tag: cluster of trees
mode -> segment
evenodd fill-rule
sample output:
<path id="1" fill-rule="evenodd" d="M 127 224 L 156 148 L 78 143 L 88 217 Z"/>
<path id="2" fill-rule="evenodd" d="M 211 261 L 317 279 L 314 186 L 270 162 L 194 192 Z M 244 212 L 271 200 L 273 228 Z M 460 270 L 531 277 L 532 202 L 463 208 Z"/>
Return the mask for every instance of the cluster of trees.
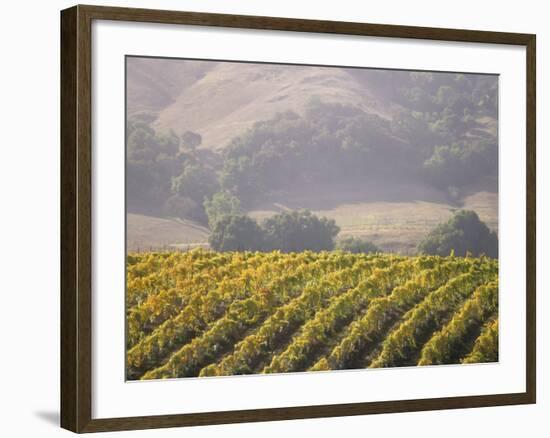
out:
<path id="1" fill-rule="evenodd" d="M 220 186 L 248 203 L 269 192 L 288 189 L 298 184 L 336 181 L 370 182 L 390 179 L 419 180 L 452 193 L 473 182 L 497 176 L 498 151 L 496 134 L 479 120 L 497 120 L 498 79 L 491 76 L 431 73 L 372 71 L 368 73 L 369 81 L 387 97 L 393 109 L 393 118 L 389 120 L 350 105 L 323 102 L 318 98 L 312 98 L 303 115 L 290 111 L 276 115 L 271 119 L 257 123 L 242 135 L 232 140 L 223 152 L 224 163 L 220 175 Z"/>
<path id="2" fill-rule="evenodd" d="M 498 258 L 498 238 L 497 234 L 489 229 L 485 223 L 480 220 L 478 215 L 474 211 L 464 210 L 460 210 L 447 222 L 439 225 L 430 232 L 423 241 L 419 244 L 418 249 L 421 253 L 446 256 L 452 254 L 463 257 L 469 254 L 476 256 L 485 255 L 492 258 Z"/>
<path id="3" fill-rule="evenodd" d="M 345 252 L 356 253 L 381 253 L 383 252 L 380 248 L 370 241 L 363 239 L 355 237 L 350 237 L 339 240 L 337 243 L 336 248 L 340 250 Z"/>
<path id="4" fill-rule="evenodd" d="M 318 98 L 312 98 L 302 115 L 289 111 L 280 113 L 269 120 L 258 122 L 240 136 L 232 139 L 215 160 L 205 160 L 200 147 L 202 140 L 200 134 L 188 131 L 179 136 L 173 132 L 159 133 L 151 126 L 156 117 L 147 111 L 130 116 L 127 125 L 127 169 L 128 207 L 131 211 L 176 216 L 207 224 L 209 220 L 205 201 L 212 202 L 218 191 L 232 196 L 246 209 L 273 192 L 288 191 L 297 185 L 330 183 L 334 181 L 367 184 L 393 183 L 398 178 L 405 181 L 419 180 L 446 191 L 454 202 L 460 197 L 461 187 L 483 178 L 496 177 L 498 157 L 496 135 L 478 122 L 482 117 L 497 119 L 497 80 L 492 76 L 372 70 L 356 72 L 383 96 L 392 109 L 392 119 L 387 119 L 350 105 L 323 102 Z"/>
<path id="5" fill-rule="evenodd" d="M 279 250 L 283 252 L 318 251 L 338 249 L 345 252 L 358 253 L 379 253 L 383 251 L 372 242 L 354 237 L 350 237 L 334 242 L 340 230 L 333 220 L 318 217 L 306 210 L 279 213 L 260 224 L 255 220 L 242 213 L 226 214 L 217 209 L 217 215 L 209 218 L 212 230 L 209 240 L 210 247 L 218 251 L 266 251 Z M 418 251 L 425 254 L 447 256 L 451 254 L 462 257 L 469 255 L 477 257 L 483 255 L 493 258 L 498 258 L 498 238 L 496 233 L 490 230 L 474 211 L 460 210 L 447 222 L 439 225 L 432 230 L 418 246 Z M 229 210 L 238 207 L 227 202 L 226 206 Z"/>
<path id="6" fill-rule="evenodd" d="M 332 250 L 335 246 L 335 238 L 340 230 L 333 220 L 325 218 L 319 218 L 306 209 L 298 211 L 283 212 L 271 217 L 259 225 L 256 220 L 244 214 L 224 214 L 217 217 L 214 221 L 209 239 L 210 246 L 217 251 L 267 251 L 278 250 L 284 252 L 298 252 L 307 250 L 314 251 Z"/>
<path id="7" fill-rule="evenodd" d="M 457 188 L 482 178 L 497 177 L 498 148 L 496 135 L 481 124 L 479 119 L 488 118 L 496 121 L 498 117 L 498 80 L 495 76 L 485 75 L 445 74 L 441 73 L 386 71 L 372 70 L 369 74 L 369 80 L 394 102 L 403 108 L 402 115 L 403 121 L 396 123 L 396 135 L 409 140 L 410 144 L 422 153 L 421 173 L 425 180 L 438 188 Z"/>
<path id="8" fill-rule="evenodd" d="M 496 76 L 490 75 L 475 75 L 435 72 L 408 71 L 370 70 L 368 75 L 368 80 L 378 90 L 392 101 L 398 103 L 402 106 L 417 111 L 431 111 L 436 110 L 443 111 L 448 108 L 455 113 L 459 115 L 465 111 L 476 107 L 476 112 L 486 115 L 494 116 L 498 110 L 498 84 Z M 359 71 L 354 74 L 363 74 Z"/>
<path id="9" fill-rule="evenodd" d="M 495 133 L 479 122 L 483 118 L 496 120 L 498 108 L 498 81 L 493 76 L 369 70 L 356 72 L 384 97 L 392 110 L 392 119 L 387 119 L 353 106 L 326 102 L 314 97 L 301 115 L 291 111 L 278 114 L 269 120 L 258 122 L 240 136 L 231 140 L 215 159 L 208 159 L 201 148 L 201 135 L 188 130 L 178 137 L 174 132 L 158 133 L 153 126 L 156 116 L 146 112 L 133 114 L 127 121 L 127 203 L 129 211 L 154 215 L 173 216 L 194 221 L 209 227 L 211 231 L 211 246 L 222 251 L 243 249 L 260 250 L 279 249 L 286 252 L 308 249 L 316 251 L 336 248 L 351 252 L 380 252 L 373 243 L 354 238 L 344 239 L 335 244 L 338 228 L 333 222 L 306 212 L 281 213 L 260 224 L 244 214 L 271 193 L 290 191 L 296 186 L 339 183 L 388 184 L 397 181 L 422 181 L 446 192 L 451 201 L 459 201 L 463 187 L 483 178 L 497 178 L 498 151 Z M 483 254 L 496 257 L 499 240 L 473 212 L 459 212 L 451 220 L 432 231 L 418 247 L 421 253 L 448 255 L 453 250 L 456 255 Z"/>
<path id="10" fill-rule="evenodd" d="M 491 258 L 498 258 L 498 236 L 496 232 L 491 230 L 479 217 L 476 212 L 469 210 L 458 210 L 448 221 L 437 226 L 431 231 L 426 236 L 418 245 L 418 252 L 424 254 L 446 256 L 453 254 L 460 257 L 470 255 L 476 257 L 484 255 Z M 336 244 L 336 249 L 353 253 L 380 253 L 384 251 L 371 242 L 353 236 L 339 240 Z"/>
<path id="11" fill-rule="evenodd" d="M 179 136 L 172 131 L 165 133 L 158 133 L 151 125 L 157 117 L 146 111 L 134 115 L 128 119 L 126 132 L 127 140 L 127 198 L 128 210 L 139 213 L 174 216 L 206 224 L 208 220 L 204 205 L 205 199 L 210 199 L 219 189 L 218 178 L 215 169 L 203 162 L 197 152 L 202 140 L 199 134 L 189 131 Z"/>
<path id="12" fill-rule="evenodd" d="M 177 175 L 181 170 L 181 163 L 185 158 L 179 154 L 180 148 L 180 140 L 174 133 L 162 134 L 157 133 L 151 126 L 156 116 L 144 112 L 135 115 L 128 120 L 126 133 L 127 149 L 127 206 L 129 211 L 148 213 L 158 212 L 167 198 L 171 195 L 171 177 Z"/>
<path id="13" fill-rule="evenodd" d="M 308 211 L 296 211 L 278 214 L 261 224 L 244 214 L 242 197 L 249 203 L 254 197 L 271 189 L 281 188 L 302 179 L 321 180 L 334 177 L 333 172 L 347 161 L 357 167 L 355 177 L 360 177 L 359 169 L 370 165 L 368 160 L 361 161 L 360 156 L 370 150 L 353 141 L 349 133 L 355 129 L 368 129 L 369 119 L 380 134 L 379 141 L 372 144 L 392 149 L 381 140 L 385 129 L 392 129 L 388 122 L 375 121 L 372 116 L 364 118 L 358 110 L 335 104 L 327 106 L 318 102 L 309 108 L 311 123 L 336 123 L 321 136 L 315 136 L 313 127 L 307 120 L 292 113 L 280 114 L 274 121 L 259 123 L 244 136 L 233 141 L 225 153 L 226 160 L 223 170 L 219 176 L 213 168 L 201 163 L 196 150 L 201 142 L 201 136 L 190 131 L 179 137 L 173 133 L 159 134 L 151 126 L 154 117 L 147 113 L 137 114 L 129 120 L 127 132 L 128 139 L 127 162 L 127 197 L 129 210 L 154 214 L 160 211 L 164 214 L 190 219 L 209 226 L 211 230 L 210 245 L 217 250 L 279 250 L 286 252 L 309 250 L 316 251 L 336 249 L 351 252 L 381 252 L 375 244 L 356 238 L 341 239 L 336 246 L 335 238 L 339 231 L 334 221 L 317 217 Z M 452 251 L 457 256 L 485 254 L 490 257 L 498 257 L 498 236 L 486 226 L 474 211 L 458 211 L 449 221 L 436 227 L 418 246 L 419 253 L 449 255 Z M 493 167 L 495 157 L 490 157 L 494 152 L 488 143 L 479 142 L 480 147 L 438 147 L 424 164 L 436 182 L 443 178 L 455 187 L 463 177 L 469 178 L 482 173 L 484 167 Z M 295 138 L 314 139 L 309 145 L 312 149 L 297 146 L 296 142 L 290 140 L 292 131 Z M 420 129 L 403 116 L 397 120 L 401 129 Z M 344 138 L 337 148 L 338 142 L 326 140 L 331 136 Z M 374 153 L 377 159 L 391 153 L 387 150 Z M 355 120 L 349 124 L 343 122 L 348 116 Z M 378 164 L 377 168 L 389 169 Z M 300 160 L 309 160 L 307 165 Z"/>
<path id="14" fill-rule="evenodd" d="M 496 163 L 498 163 L 498 149 L 495 141 L 486 139 L 475 139 L 465 142 L 453 143 L 449 145 L 435 147 L 431 156 L 423 162 L 423 168 L 425 179 L 437 188 L 442 189 L 458 188 L 469 183 L 474 182 L 482 177 L 496 177 Z"/>
<path id="15" fill-rule="evenodd" d="M 403 177 L 411 175 L 409 164 L 415 153 L 405 141 L 392 134 L 392 122 L 375 115 L 367 113 L 358 108 L 336 103 L 324 103 L 314 98 L 308 105 L 304 115 L 289 111 L 278 114 L 272 119 L 256 123 L 241 136 L 233 139 L 223 151 L 224 163 L 220 175 L 220 184 L 224 189 L 236 195 L 247 205 L 272 192 L 287 191 L 298 185 L 338 182 L 363 182 L 385 178 L 389 173 Z"/>
<path id="16" fill-rule="evenodd" d="M 128 195 L 129 208 L 139 211 L 158 212 L 188 218 L 205 224 L 208 220 L 204 205 L 205 201 L 221 190 L 237 197 L 242 205 L 248 207 L 271 192 L 289 190 L 299 184 L 316 184 L 337 181 L 341 182 L 380 183 L 388 179 L 421 180 L 451 194 L 456 199 L 461 187 L 482 178 L 496 177 L 498 154 L 496 135 L 478 122 L 482 117 L 497 118 L 497 80 L 491 76 L 371 70 L 360 73 L 393 104 L 393 118 L 389 120 L 350 105 L 323 102 L 313 97 L 302 115 L 289 111 L 278 114 L 270 120 L 258 122 L 240 136 L 231 140 L 221 153 L 220 164 L 207 163 L 197 152 L 202 140 L 200 134 L 188 131 L 178 137 L 174 132 L 159 134 L 151 125 L 156 117 L 149 113 L 138 113 L 129 118 L 127 127 Z"/>

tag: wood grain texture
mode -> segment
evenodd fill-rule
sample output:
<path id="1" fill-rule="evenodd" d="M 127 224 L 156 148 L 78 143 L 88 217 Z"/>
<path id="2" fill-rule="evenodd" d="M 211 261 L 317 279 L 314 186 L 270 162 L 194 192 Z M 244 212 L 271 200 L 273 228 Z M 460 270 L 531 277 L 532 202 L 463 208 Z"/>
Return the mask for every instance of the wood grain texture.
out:
<path id="1" fill-rule="evenodd" d="M 536 109 L 536 40 L 534 35 L 457 29 L 449 29 L 265 17 L 89 6 L 76 6 L 61 12 L 61 426 L 75 432 L 88 432 L 282 420 L 477 407 L 536 403 L 536 231 L 536 155 L 535 151 L 536 135 L 535 117 Z M 91 22 L 96 19 L 305 32 L 500 44 L 525 45 L 527 56 L 527 136 L 526 140 L 527 150 L 527 290 L 527 370 L 526 393 L 507 394 L 299 407 L 105 419 L 92 419 L 92 291 L 91 287 L 92 261 L 92 216 L 91 79 Z"/>
<path id="2" fill-rule="evenodd" d="M 527 392 L 531 402 L 536 404 L 536 36 L 532 34 L 526 44 L 526 74 L 527 80 L 526 101 L 526 142 L 527 152 L 526 165 L 527 185 L 526 202 L 527 206 L 526 217 L 527 230 L 526 243 L 526 285 L 527 299 L 526 308 L 527 318 L 526 324 Z"/>
<path id="3" fill-rule="evenodd" d="M 61 227 L 60 231 L 61 239 L 61 339 L 60 350 L 61 374 L 60 378 L 61 386 L 60 402 L 61 406 L 61 423 L 62 427 L 72 430 L 78 429 L 76 418 L 76 408 L 78 404 L 77 375 L 77 311 L 76 280 L 77 270 L 74 262 L 77 256 L 76 241 L 77 237 L 76 202 L 76 131 L 77 127 L 76 110 L 77 93 L 76 78 L 76 44 L 77 40 L 76 29 L 76 7 L 63 12 L 61 19 L 61 126 Z"/>

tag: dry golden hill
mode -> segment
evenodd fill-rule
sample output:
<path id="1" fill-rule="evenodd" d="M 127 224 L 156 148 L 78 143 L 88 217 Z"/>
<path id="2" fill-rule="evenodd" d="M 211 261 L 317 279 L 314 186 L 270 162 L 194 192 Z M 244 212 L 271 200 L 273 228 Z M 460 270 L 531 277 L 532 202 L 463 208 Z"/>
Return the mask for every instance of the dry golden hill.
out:
<path id="1" fill-rule="evenodd" d="M 329 67 L 294 66 L 270 64 L 253 64 L 230 62 L 213 62 L 158 60 L 130 58 L 128 78 L 129 113 L 145 109 L 157 112 L 158 116 L 155 127 L 160 131 L 173 129 L 178 135 L 187 130 L 198 132 L 203 138 L 203 147 L 214 149 L 222 148 L 232 139 L 256 122 L 269 119 L 277 113 L 292 110 L 301 114 L 312 97 L 317 97 L 326 102 L 334 102 L 353 105 L 386 118 L 392 117 L 389 110 L 369 88 L 360 71 Z"/>

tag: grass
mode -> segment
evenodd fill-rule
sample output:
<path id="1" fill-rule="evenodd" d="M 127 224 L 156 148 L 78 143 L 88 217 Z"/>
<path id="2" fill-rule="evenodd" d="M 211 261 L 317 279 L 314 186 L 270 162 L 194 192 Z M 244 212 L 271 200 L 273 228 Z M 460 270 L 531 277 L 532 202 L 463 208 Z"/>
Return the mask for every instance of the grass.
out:
<path id="1" fill-rule="evenodd" d="M 437 225 L 448 220 L 456 210 L 461 208 L 474 210 L 487 225 L 494 230 L 498 230 L 498 194 L 485 191 L 476 192 L 465 197 L 460 206 L 450 204 L 442 193 L 421 185 L 403 185 L 395 184 L 381 189 L 350 187 L 341 187 L 336 189 L 328 187 L 317 189 L 316 193 L 308 193 L 308 189 L 302 188 L 291 194 L 283 194 L 248 213 L 259 221 L 285 210 L 306 208 L 318 215 L 333 219 L 341 229 L 337 239 L 349 237 L 360 237 L 371 241 L 386 251 L 396 252 L 404 254 L 415 254 L 418 243 Z"/>
<path id="2" fill-rule="evenodd" d="M 167 218 L 161 218 L 129 213 L 127 216 L 127 251 L 139 251 L 155 249 L 185 249 L 188 247 L 207 246 L 208 234 L 208 229 L 199 225 L 190 222 Z"/>
<path id="3" fill-rule="evenodd" d="M 248 214 L 260 222 L 279 212 L 295 208 L 310 208 L 315 214 L 333 219 L 341 229 L 337 239 L 342 239 L 350 236 L 363 238 L 371 241 L 384 250 L 404 254 L 415 254 L 418 243 L 437 225 L 448 220 L 457 208 L 473 209 L 491 229 L 498 230 L 498 197 L 497 193 L 479 192 L 468 196 L 463 201 L 463 205 L 459 207 L 441 201 L 435 202 L 421 200 L 417 201 L 399 201 L 391 202 L 372 200 L 361 202 L 327 203 L 328 208 L 312 208 L 320 205 L 301 204 L 297 198 L 288 198 L 287 201 L 274 202 L 248 212 Z M 186 249 L 198 246 L 207 247 L 209 229 L 193 222 L 167 218 L 162 218 L 133 214 L 127 214 L 127 246 L 129 251 L 138 251 L 154 249 Z"/>

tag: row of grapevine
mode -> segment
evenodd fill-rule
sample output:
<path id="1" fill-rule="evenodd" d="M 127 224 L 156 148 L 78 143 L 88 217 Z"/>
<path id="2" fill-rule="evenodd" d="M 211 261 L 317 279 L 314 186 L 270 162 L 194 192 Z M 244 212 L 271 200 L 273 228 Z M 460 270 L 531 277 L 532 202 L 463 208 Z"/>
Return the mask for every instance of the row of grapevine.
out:
<path id="1" fill-rule="evenodd" d="M 471 298 L 467 300 L 459 312 L 456 313 L 447 325 L 433 336 L 423 347 L 418 364 L 425 365 L 455 363 L 461 351 L 468 347 L 468 337 L 472 330 L 476 330 L 489 316 L 495 314 L 498 309 L 498 284 L 494 282 L 478 288 Z"/>
<path id="2" fill-rule="evenodd" d="M 311 281 L 302 289 L 291 284 L 288 277 L 283 276 L 280 282 L 265 289 L 265 293 L 254 294 L 242 303 L 236 303 L 230 307 L 227 313 L 213 324 L 211 328 L 172 355 L 169 361 L 164 365 L 147 373 L 143 378 L 163 378 L 196 375 L 200 369 L 218 356 L 218 351 L 225 346 L 230 346 L 240 338 L 246 331 L 271 314 L 279 307 L 285 304 L 287 298 L 291 298 L 290 304 L 302 301 L 311 312 L 324 304 L 330 297 L 340 293 L 351 286 L 357 280 L 358 276 L 365 275 L 367 264 L 360 263 L 326 275 L 309 277 Z M 306 264 L 302 269 L 308 269 Z"/>
<path id="3" fill-rule="evenodd" d="M 480 335 L 476 340 L 473 348 L 469 355 L 468 355 L 461 361 L 464 363 L 472 363 L 495 362 L 499 359 L 498 349 L 499 343 L 498 339 L 499 337 L 499 325 L 498 320 L 492 320 L 485 325 Z"/>
<path id="4" fill-rule="evenodd" d="M 298 290 L 302 283 L 309 279 L 313 279 L 322 274 L 354 263 L 355 257 L 340 258 L 324 256 L 318 257 L 314 263 L 309 262 L 308 254 L 300 254 L 295 257 L 285 257 L 275 264 L 268 263 L 268 259 L 256 270 L 249 269 L 236 278 L 223 280 L 216 289 L 201 296 L 197 296 L 197 300 L 189 304 L 175 317 L 167 320 L 156 328 L 151 335 L 145 338 L 128 351 L 127 358 L 129 373 L 132 377 L 137 377 L 145 370 L 149 370 L 159 366 L 168 355 L 207 329 L 210 325 L 223 316 L 229 306 L 238 306 L 240 301 L 245 300 L 256 293 L 262 296 L 269 294 L 274 290 L 278 290 L 281 299 L 294 294 L 293 287 Z M 286 288 L 281 287 L 286 284 Z"/>
<path id="5" fill-rule="evenodd" d="M 234 283 L 242 280 L 242 276 L 259 266 L 268 263 L 276 263 L 280 256 L 277 252 L 267 257 L 263 257 L 258 254 L 248 258 L 241 257 L 228 260 L 226 264 L 220 267 L 217 263 L 202 263 L 200 271 L 195 275 L 181 279 L 174 268 L 160 273 L 160 275 L 179 279 L 176 286 L 149 295 L 146 300 L 129 310 L 127 316 L 127 335 L 128 347 L 134 346 L 138 341 L 146 336 L 156 327 L 165 321 L 179 313 L 187 304 L 196 305 L 196 301 L 202 301 L 204 296 L 209 292 L 217 289 L 220 284 L 229 276 Z M 294 259 L 282 261 L 287 264 Z M 217 296 L 213 292 L 212 296 Z"/>
<path id="6" fill-rule="evenodd" d="M 490 362 L 498 360 L 498 261 L 487 258 L 422 256 L 413 257 L 378 254 L 354 254 L 337 251 L 292 253 L 270 252 L 216 252 L 199 249 L 186 252 L 129 254 L 127 260 L 127 291 L 126 304 L 127 326 L 127 378 L 131 380 L 286 372 L 454 363 Z"/>
<path id="7" fill-rule="evenodd" d="M 383 334 L 389 324 L 419 302 L 432 291 L 445 284 L 452 278 L 457 275 L 474 268 L 480 264 L 473 259 L 457 259 L 451 258 L 429 269 L 425 270 L 402 285 L 395 288 L 389 296 L 374 299 L 369 306 L 366 313 L 350 325 L 348 333 L 332 351 L 310 368 L 311 370 L 344 369 L 350 366 L 364 354 L 366 347 Z"/>
<path id="8" fill-rule="evenodd" d="M 386 337 L 382 345 L 382 350 L 369 366 L 373 368 L 396 366 L 415 363 L 409 363 L 417 350 L 423 336 L 434 331 L 441 323 L 448 314 L 456 310 L 463 302 L 478 286 L 483 284 L 496 274 L 494 270 L 485 270 L 481 267 L 453 278 L 446 284 L 430 294 L 418 305 L 405 314 L 403 321 L 398 327 Z"/>
<path id="9" fill-rule="evenodd" d="M 334 300 L 329 306 L 319 312 L 305 324 L 299 335 L 295 337 L 290 345 L 280 354 L 274 356 L 269 366 L 264 368 L 263 373 L 272 373 L 297 371 L 307 367 L 307 361 L 315 348 L 326 343 L 330 338 L 334 336 L 340 324 L 348 321 L 359 313 L 374 298 L 385 295 L 397 284 L 411 276 L 413 271 L 408 268 L 406 262 L 392 264 L 389 268 L 375 270 L 370 277 Z"/>
<path id="10" fill-rule="evenodd" d="M 222 266 L 235 258 L 229 253 L 220 253 L 213 255 L 210 251 L 196 250 L 183 253 L 179 252 L 173 253 L 152 253 L 132 254 L 128 255 L 127 278 L 126 305 L 128 310 L 146 300 L 149 296 L 171 287 L 175 287 L 178 281 L 184 280 L 193 276 L 212 265 Z"/>
<path id="11" fill-rule="evenodd" d="M 383 269 L 390 264 L 399 262 L 400 258 L 372 258 L 367 265 L 359 265 L 351 269 L 338 272 L 323 279 L 319 282 L 313 282 L 306 287 L 300 296 L 289 303 L 277 309 L 259 328 L 236 345 L 233 352 L 217 363 L 210 364 L 201 370 L 200 375 L 204 376 L 242 374 L 250 374 L 264 358 L 268 357 L 276 347 L 279 342 L 287 337 L 310 317 L 315 313 L 321 302 L 339 294 L 345 287 L 350 288 L 368 276 L 375 270 Z"/>

